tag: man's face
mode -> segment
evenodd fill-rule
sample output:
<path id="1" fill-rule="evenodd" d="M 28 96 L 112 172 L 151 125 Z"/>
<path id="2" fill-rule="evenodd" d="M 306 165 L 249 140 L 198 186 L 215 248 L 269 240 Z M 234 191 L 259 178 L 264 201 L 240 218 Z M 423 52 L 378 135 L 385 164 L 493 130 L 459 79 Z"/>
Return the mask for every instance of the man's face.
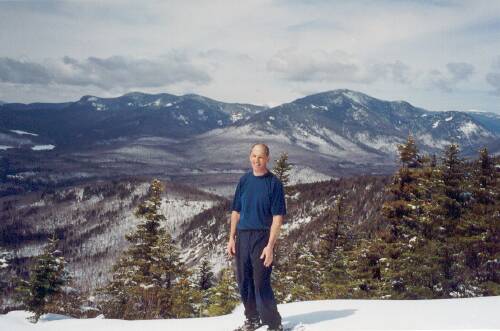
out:
<path id="1" fill-rule="evenodd" d="M 264 147 L 260 145 L 255 145 L 250 154 L 250 161 L 254 172 L 260 173 L 264 172 L 267 168 L 267 164 L 270 158 L 266 155 Z"/>

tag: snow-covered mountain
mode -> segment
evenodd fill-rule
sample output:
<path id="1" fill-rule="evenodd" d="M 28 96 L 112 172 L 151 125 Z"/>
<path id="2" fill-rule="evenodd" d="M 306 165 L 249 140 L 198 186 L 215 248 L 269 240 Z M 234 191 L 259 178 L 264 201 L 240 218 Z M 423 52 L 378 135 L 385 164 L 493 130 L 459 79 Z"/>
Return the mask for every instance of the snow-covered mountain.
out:
<path id="1" fill-rule="evenodd" d="M 309 301 L 278 305 L 284 325 L 295 331 L 367 330 L 482 330 L 486 329 L 495 330 L 500 329 L 500 316 L 497 311 L 500 304 L 500 296 L 475 298 L 428 300 L 341 300 Z M 100 317 L 89 319 L 76 319 L 54 314 L 44 315 L 36 325 L 25 320 L 29 313 L 22 311 L 13 311 L 0 316 L 0 329 L 5 330 L 27 331 L 36 330 L 67 330 L 82 331 L 91 330 L 96 331 L 119 330 L 126 331 L 139 330 L 162 331 L 166 330 L 207 331 L 230 331 L 241 325 L 244 319 L 242 306 L 238 306 L 231 314 L 217 317 L 183 319 L 130 321 L 107 319 Z M 261 327 L 257 331 L 263 331 L 267 327 Z"/>
<path id="2" fill-rule="evenodd" d="M 459 143 L 465 156 L 476 156 L 479 147 L 487 146 L 492 154 L 500 153 L 500 115 L 451 111 L 443 112 L 431 112 L 402 101 L 384 101 L 356 91 L 341 89 L 311 95 L 273 108 L 242 104 L 221 102 L 197 95 L 149 94 L 134 92 L 115 98 L 101 98 L 86 95 L 76 102 L 57 104 L 8 104 L 0 106 L 0 156 L 9 160 L 8 175 L 17 176 L 21 172 L 33 172 L 41 183 L 80 179 L 81 175 L 71 178 L 71 173 L 84 174 L 88 178 L 105 178 L 135 174 L 152 175 L 168 173 L 171 179 L 180 178 L 191 183 L 202 181 L 207 189 L 215 189 L 212 184 L 221 185 L 221 176 L 213 183 L 214 171 L 219 174 L 237 173 L 248 167 L 247 157 L 249 146 L 258 141 L 269 143 L 274 160 L 281 152 L 288 151 L 292 163 L 299 169 L 308 169 L 318 177 L 334 177 L 362 173 L 375 174 L 392 172 L 397 163 L 396 146 L 405 141 L 409 134 L 414 135 L 419 149 L 424 152 L 439 154 L 445 146 L 453 142 Z"/>
<path id="3" fill-rule="evenodd" d="M 465 149 L 475 146 L 487 144 L 499 137 L 495 131 L 487 128 L 469 114 L 451 111 L 445 112 L 430 112 L 403 101 L 383 101 L 358 92 L 342 89 L 316 94 L 261 112 L 246 121 L 235 124 L 239 127 L 249 126 L 254 130 L 262 130 L 271 135 L 281 134 L 296 144 L 307 149 L 334 156 L 351 155 L 384 155 L 396 153 L 398 144 L 406 140 L 408 134 L 414 135 L 422 150 L 436 152 L 452 142 L 457 142 Z"/>
<path id="4" fill-rule="evenodd" d="M 0 133 L 9 134 L 10 130 L 15 129 L 38 133 L 40 137 L 57 146 L 58 150 L 75 150 L 83 147 L 100 145 L 114 139 L 125 139 L 141 136 L 154 136 L 176 138 L 185 138 L 246 119 L 265 108 L 253 105 L 221 102 L 193 94 L 178 96 L 167 94 L 149 94 L 135 92 L 114 98 L 101 98 L 93 96 L 85 96 L 75 102 L 55 104 L 7 104 L 0 106 L 0 113 L 2 117 L 0 124 Z M 0 144 L 4 144 L 2 137 L 0 137 Z"/>

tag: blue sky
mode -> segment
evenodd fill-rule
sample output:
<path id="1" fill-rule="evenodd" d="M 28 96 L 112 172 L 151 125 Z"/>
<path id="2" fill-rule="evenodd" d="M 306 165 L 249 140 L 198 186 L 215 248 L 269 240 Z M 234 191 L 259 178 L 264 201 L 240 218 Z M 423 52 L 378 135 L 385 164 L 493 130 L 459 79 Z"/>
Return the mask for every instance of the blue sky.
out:
<path id="1" fill-rule="evenodd" d="M 382 99 L 403 100 L 430 110 L 477 110 L 500 112 L 500 1 L 322 1 L 318 0 L 240 1 L 90 1 L 1 1 L 0 9 L 0 100 L 11 102 L 70 101 L 87 94 L 105 97 L 117 96 L 131 91 L 164 92 L 176 94 L 195 93 L 223 101 L 275 105 L 314 93 L 340 88 L 357 90 Z"/>

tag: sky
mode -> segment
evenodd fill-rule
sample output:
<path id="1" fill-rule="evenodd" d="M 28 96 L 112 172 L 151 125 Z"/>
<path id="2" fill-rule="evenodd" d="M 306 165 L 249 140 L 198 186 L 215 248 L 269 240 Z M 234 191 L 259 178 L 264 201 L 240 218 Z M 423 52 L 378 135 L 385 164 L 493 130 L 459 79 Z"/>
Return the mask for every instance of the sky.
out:
<path id="1" fill-rule="evenodd" d="M 353 89 L 384 100 L 404 100 L 428 110 L 478 110 L 500 113 L 500 1 L 395 0 L 351 1 L 316 0 L 264 0 L 120 1 L 62 1 L 35 0 L 31 1 L 0 1 L 0 100 L 6 102 L 58 102 L 78 100 L 83 95 L 114 97 L 133 91 L 177 94 L 195 93 L 222 101 L 274 106 L 311 94 L 342 88 Z"/>

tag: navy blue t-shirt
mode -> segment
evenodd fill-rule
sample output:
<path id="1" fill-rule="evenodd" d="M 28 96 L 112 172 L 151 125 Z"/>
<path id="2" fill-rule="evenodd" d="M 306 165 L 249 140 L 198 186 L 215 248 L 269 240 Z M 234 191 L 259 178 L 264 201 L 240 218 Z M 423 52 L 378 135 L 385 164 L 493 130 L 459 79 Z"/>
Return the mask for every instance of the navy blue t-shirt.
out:
<path id="1" fill-rule="evenodd" d="M 272 222 L 273 215 L 286 215 L 286 208 L 283 185 L 277 177 L 269 171 L 265 174 L 260 176 L 255 176 L 251 170 L 241 177 L 237 186 L 234 197 L 232 206 L 232 210 L 236 211 L 240 213 L 240 219 L 237 226 L 238 230 L 255 229 L 270 229 Z"/>

